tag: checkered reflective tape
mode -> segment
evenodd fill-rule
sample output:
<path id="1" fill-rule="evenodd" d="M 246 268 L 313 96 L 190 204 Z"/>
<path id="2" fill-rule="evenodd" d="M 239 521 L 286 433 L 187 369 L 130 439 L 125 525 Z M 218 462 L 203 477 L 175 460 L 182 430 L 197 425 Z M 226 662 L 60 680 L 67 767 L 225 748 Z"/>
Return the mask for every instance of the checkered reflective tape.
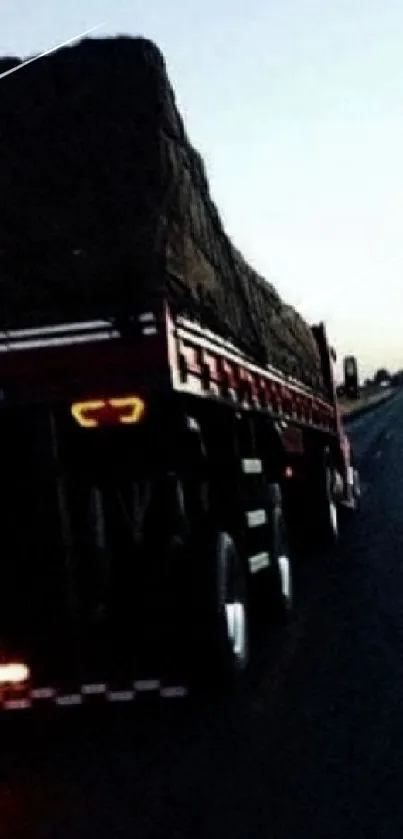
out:
<path id="1" fill-rule="evenodd" d="M 83 698 L 81 693 L 77 693 L 75 694 L 59 695 L 55 697 L 56 704 L 62 706 L 74 706 L 82 704 Z"/>
<path id="2" fill-rule="evenodd" d="M 77 691 L 69 693 L 61 692 L 50 686 L 39 687 L 23 692 L 14 693 L 9 691 L 0 696 L 0 710 L 22 710 L 32 708 L 49 703 L 61 707 L 73 707 L 88 704 L 93 700 L 99 699 L 108 703 L 122 703 L 134 701 L 136 696 L 150 694 L 163 698 L 181 698 L 188 695 L 188 690 L 185 685 L 177 684 L 166 684 L 156 679 L 144 679 L 135 681 L 126 687 L 117 687 L 102 683 L 90 683 L 81 685 Z"/>
<path id="3" fill-rule="evenodd" d="M 187 691 L 186 687 L 182 686 L 164 686 L 166 687 L 161 687 L 160 692 L 161 697 L 166 698 L 178 698 L 187 696 Z"/>
<path id="4" fill-rule="evenodd" d="M 56 691 L 53 688 L 45 687 L 42 688 L 32 689 L 30 692 L 30 696 L 32 700 L 50 699 L 54 699 Z"/>
<path id="5" fill-rule="evenodd" d="M 135 697 L 135 693 L 134 689 L 128 689 L 126 690 L 111 690 L 107 692 L 106 697 L 108 701 L 113 702 L 123 702 L 132 701 Z"/>
<path id="6" fill-rule="evenodd" d="M 82 686 L 81 690 L 82 696 L 91 696 L 102 695 L 106 694 L 107 690 L 107 685 L 104 683 L 95 683 L 93 684 L 86 684 Z"/>
<path id="7" fill-rule="evenodd" d="M 21 710 L 30 708 L 32 704 L 29 698 L 10 698 L 4 700 L 2 707 L 6 710 Z"/>
<path id="8" fill-rule="evenodd" d="M 134 682 L 134 687 L 137 693 L 145 692 L 152 692 L 160 690 L 160 684 L 159 680 L 148 679 L 146 680 L 138 680 Z"/>

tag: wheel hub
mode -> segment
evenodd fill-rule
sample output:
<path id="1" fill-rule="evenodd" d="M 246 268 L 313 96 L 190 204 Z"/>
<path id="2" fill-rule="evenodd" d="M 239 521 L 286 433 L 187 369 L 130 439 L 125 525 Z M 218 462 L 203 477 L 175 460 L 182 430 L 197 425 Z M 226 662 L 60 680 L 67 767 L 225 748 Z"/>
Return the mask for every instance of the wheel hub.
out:
<path id="1" fill-rule="evenodd" d="M 227 625 L 228 635 L 234 654 L 241 659 L 245 656 L 246 642 L 246 627 L 245 608 L 243 602 L 235 601 L 225 603 L 225 614 Z"/>
<path id="2" fill-rule="evenodd" d="M 329 505 L 330 522 L 332 527 L 333 533 L 337 534 L 338 528 L 338 513 L 337 506 L 334 500 L 330 500 Z"/>
<path id="3" fill-rule="evenodd" d="M 289 558 L 285 555 L 281 555 L 278 559 L 278 564 L 280 573 L 281 585 L 282 594 L 287 603 L 290 603 L 292 599 L 292 586 L 291 575 L 290 562 Z"/>

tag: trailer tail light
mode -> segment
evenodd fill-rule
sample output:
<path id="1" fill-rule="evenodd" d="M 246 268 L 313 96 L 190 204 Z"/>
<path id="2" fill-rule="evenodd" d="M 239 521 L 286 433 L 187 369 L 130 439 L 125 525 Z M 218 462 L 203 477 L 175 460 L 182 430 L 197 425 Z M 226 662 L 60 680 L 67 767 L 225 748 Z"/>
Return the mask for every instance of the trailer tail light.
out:
<path id="1" fill-rule="evenodd" d="M 292 467 L 288 465 L 288 466 L 285 467 L 284 473 L 284 477 L 288 479 L 291 479 L 294 475 L 294 471 Z"/>
<path id="2" fill-rule="evenodd" d="M 112 398 L 73 403 L 71 407 L 71 412 L 74 418 L 79 425 L 86 428 L 94 428 L 109 425 L 121 425 L 135 424 L 141 421 L 145 412 L 145 403 L 140 397 L 132 396 Z"/>
<path id="3" fill-rule="evenodd" d="M 30 676 L 29 668 L 22 662 L 9 662 L 0 664 L 0 687 L 8 685 L 19 685 L 28 681 Z"/>

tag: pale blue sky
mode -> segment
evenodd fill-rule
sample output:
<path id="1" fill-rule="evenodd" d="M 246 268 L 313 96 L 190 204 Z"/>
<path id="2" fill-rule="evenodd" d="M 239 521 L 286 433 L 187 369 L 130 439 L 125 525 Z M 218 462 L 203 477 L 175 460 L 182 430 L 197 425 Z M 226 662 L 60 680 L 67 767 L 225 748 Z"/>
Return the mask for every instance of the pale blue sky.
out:
<path id="1" fill-rule="evenodd" d="M 105 20 L 98 35 L 118 33 L 141 34 L 155 39 L 163 50 L 191 139 L 204 156 L 213 194 L 232 238 L 252 264 L 274 282 L 281 294 L 311 320 L 324 319 L 339 353 L 356 352 L 364 374 L 379 366 L 403 367 L 403 22 L 402 0 L 276 0 L 150 0 L 145 4 L 126 0 L 71 0 L 64 5 L 48 0 L 3 0 L 0 12 L 0 55 L 36 53 Z"/>

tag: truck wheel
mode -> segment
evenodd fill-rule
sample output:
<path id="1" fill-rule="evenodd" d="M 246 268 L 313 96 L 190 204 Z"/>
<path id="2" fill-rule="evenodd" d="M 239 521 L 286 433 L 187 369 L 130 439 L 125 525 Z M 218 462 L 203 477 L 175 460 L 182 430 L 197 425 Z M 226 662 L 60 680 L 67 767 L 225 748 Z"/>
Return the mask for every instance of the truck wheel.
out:
<path id="1" fill-rule="evenodd" d="M 339 533 L 339 525 L 338 506 L 334 497 L 333 488 L 334 477 L 332 467 L 326 463 L 322 469 L 322 473 L 319 480 L 317 504 L 314 511 L 315 523 L 315 534 L 317 537 L 316 541 L 320 547 L 329 548 L 335 545 L 338 539 Z"/>
<path id="2" fill-rule="evenodd" d="M 195 567 L 196 575 L 194 588 L 196 604 L 194 614 L 196 642 L 196 678 L 198 682 L 202 673 L 205 679 L 212 679 L 215 686 L 225 686 L 237 679 L 246 669 L 249 662 L 249 626 L 247 584 L 244 569 L 234 541 L 228 533 L 220 531 L 199 540 Z"/>
<path id="3" fill-rule="evenodd" d="M 360 508 L 361 500 L 361 492 L 360 477 L 359 472 L 356 466 L 352 466 L 352 496 L 354 504 L 354 512 L 358 512 Z"/>
<path id="4" fill-rule="evenodd" d="M 285 623 L 289 618 L 293 609 L 293 588 L 292 567 L 286 522 L 281 491 L 279 485 L 274 485 L 275 499 L 272 509 L 272 518 L 270 555 L 271 563 L 267 571 L 267 579 L 269 590 L 269 601 L 270 617 L 277 623 Z"/>

